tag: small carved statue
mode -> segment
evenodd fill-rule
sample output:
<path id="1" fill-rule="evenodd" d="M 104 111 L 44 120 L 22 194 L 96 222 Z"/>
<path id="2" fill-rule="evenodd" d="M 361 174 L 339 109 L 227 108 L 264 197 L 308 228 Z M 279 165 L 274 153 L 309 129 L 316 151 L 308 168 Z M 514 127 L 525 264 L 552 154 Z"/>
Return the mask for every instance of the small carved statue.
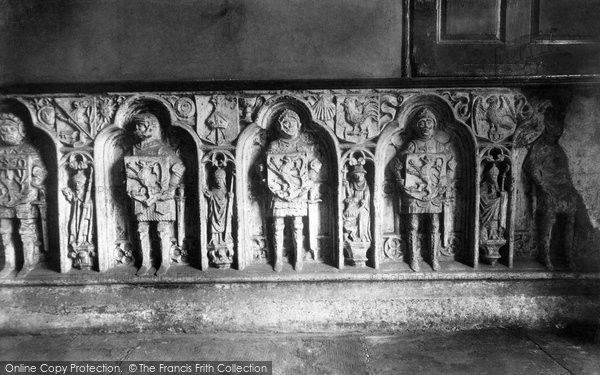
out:
<path id="1" fill-rule="evenodd" d="M 44 165 L 40 153 L 27 140 L 23 121 L 11 113 L 0 113 L 0 163 L 0 236 L 5 256 L 5 267 L 0 273 L 0 277 L 6 277 L 17 271 L 16 255 L 18 243 L 22 245 L 23 266 L 17 275 L 24 276 L 34 268 L 40 245 L 39 230 L 40 218 L 41 222 L 44 245 L 46 246 L 46 206 L 44 182 L 47 176 L 47 171 Z M 18 226 L 19 241 L 15 242 L 15 230 Z"/>
<path id="2" fill-rule="evenodd" d="M 160 124 L 156 116 L 150 113 L 142 113 L 133 117 L 134 133 L 137 142 L 134 147 L 132 156 L 125 157 L 125 166 L 127 178 L 127 193 L 133 200 L 142 255 L 142 265 L 136 274 L 141 275 L 147 273 L 152 266 L 150 256 L 151 252 L 150 223 L 155 223 L 161 247 L 161 262 L 156 274 L 164 275 L 169 268 L 171 248 L 175 240 L 174 225 L 175 221 L 181 224 L 184 218 L 183 211 L 184 204 L 183 193 L 181 184 L 185 168 L 184 164 L 173 148 L 163 138 Z M 179 231 L 183 226 L 178 225 Z"/>
<path id="3" fill-rule="evenodd" d="M 303 240 L 303 218 L 308 215 L 308 194 L 313 186 L 322 165 L 315 153 L 315 143 L 308 133 L 301 131 L 301 123 L 299 115 L 293 110 L 286 109 L 279 115 L 277 123 L 280 137 L 268 145 L 266 156 L 267 184 L 272 196 L 271 208 L 272 208 L 275 256 L 274 270 L 278 272 L 282 269 L 285 219 L 287 217 L 293 217 L 293 225 L 295 252 L 295 269 L 299 271 L 302 269 L 304 251 Z"/>
<path id="4" fill-rule="evenodd" d="M 503 188 L 504 184 L 504 174 L 499 184 L 500 172 L 496 164 L 492 164 L 485 174 L 484 178 L 480 185 L 480 243 L 483 250 L 485 260 L 493 266 L 500 257 L 499 249 L 507 243 L 504 235 L 506 225 L 508 194 Z"/>
<path id="5" fill-rule="evenodd" d="M 62 190 L 64 196 L 71 206 L 69 218 L 68 232 L 69 240 L 69 257 L 73 259 L 73 266 L 80 269 L 90 269 L 93 265 L 93 257 L 95 254 L 95 247 L 93 243 L 93 216 L 92 187 L 91 179 L 86 173 L 92 173 L 91 161 L 83 159 L 78 159 L 78 156 L 74 154 L 69 159 L 68 167 L 76 172 L 69 178 L 69 186 Z"/>
<path id="6" fill-rule="evenodd" d="M 551 258 L 550 249 L 551 241 L 554 236 L 554 226 L 558 217 L 565 218 L 561 233 L 564 240 L 563 245 L 568 269 L 574 269 L 573 249 L 575 218 L 577 208 L 578 194 L 570 179 L 567 156 L 558 141 L 562 133 L 562 128 L 554 114 L 550 119 L 546 117 L 544 121 L 545 128 L 539 138 L 534 142 L 524 163 L 524 169 L 533 182 L 534 188 L 533 192 L 535 200 L 534 206 L 537 206 L 538 239 L 538 246 L 540 261 L 550 270 L 554 269 Z"/>
<path id="7" fill-rule="evenodd" d="M 403 147 L 394 161 L 393 170 L 396 176 L 401 193 L 400 202 L 400 213 L 406 216 L 411 269 L 419 272 L 418 237 L 419 218 L 428 219 L 428 231 L 431 262 L 432 268 L 436 271 L 441 268 L 438 260 L 440 228 L 440 216 L 444 214 L 444 239 L 448 236 L 447 232 L 451 226 L 449 222 L 452 218 L 452 187 L 456 163 L 448 145 L 436 139 L 438 125 L 436 117 L 429 109 L 425 108 L 418 112 L 412 124 L 413 137 Z"/>
<path id="8" fill-rule="evenodd" d="M 360 266 L 364 266 L 367 260 L 367 252 L 371 245 L 370 218 L 370 190 L 365 177 L 367 172 L 363 166 L 365 162 L 364 157 L 357 160 L 351 160 L 351 168 L 348 174 L 348 181 L 345 181 L 344 189 L 345 193 L 343 217 L 343 226 L 346 251 L 350 261 L 353 265 Z"/>
<path id="9" fill-rule="evenodd" d="M 233 203 L 234 199 L 233 186 L 233 181 L 228 192 L 227 187 L 227 174 L 223 166 L 218 166 L 214 173 L 214 181 L 216 186 L 212 189 L 204 193 L 208 201 L 208 220 L 210 229 L 209 248 L 209 255 L 211 263 L 220 268 L 229 268 L 233 260 L 233 239 L 231 233 Z"/>

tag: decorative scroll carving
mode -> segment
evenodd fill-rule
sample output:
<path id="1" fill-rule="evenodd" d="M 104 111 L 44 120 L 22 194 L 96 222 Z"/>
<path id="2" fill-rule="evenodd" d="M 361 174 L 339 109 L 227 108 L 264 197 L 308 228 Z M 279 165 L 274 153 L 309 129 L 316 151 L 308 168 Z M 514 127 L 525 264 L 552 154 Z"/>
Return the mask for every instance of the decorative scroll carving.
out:
<path id="1" fill-rule="evenodd" d="M 171 147 L 164 141 L 157 116 L 149 113 L 144 113 L 135 116 L 132 121 L 135 127 L 134 134 L 137 142 L 134 147 L 133 156 L 125 156 L 125 167 L 127 179 L 127 192 L 134 204 L 134 211 L 137 221 L 139 238 L 142 255 L 142 264 L 138 272 L 138 276 L 147 273 L 152 266 L 150 256 L 151 252 L 150 223 L 157 223 L 156 229 L 160 238 L 161 262 L 156 275 L 162 275 L 166 273 L 171 261 L 171 249 L 174 238 L 178 239 L 181 247 L 186 234 L 182 232 L 184 226 L 182 221 L 185 216 L 184 211 L 185 205 L 183 187 L 180 183 L 182 179 L 185 169 L 183 162 Z M 176 237 L 173 226 L 178 221 L 178 232 Z"/>
<path id="2" fill-rule="evenodd" d="M 480 224 L 479 228 L 480 232 L 479 237 L 483 257 L 486 262 L 494 266 L 501 257 L 500 249 L 507 244 L 507 219 L 509 199 L 509 193 L 511 182 L 510 170 L 511 166 L 508 152 L 501 148 L 486 149 L 483 153 L 482 160 L 480 186 L 480 206 L 479 210 Z"/>
<path id="3" fill-rule="evenodd" d="M 393 260 L 402 260 L 404 254 L 404 250 L 403 250 L 405 246 L 401 238 L 395 237 L 388 237 L 384 243 L 384 254 L 389 258 Z"/>
<path id="4" fill-rule="evenodd" d="M 94 225 L 93 184 L 93 164 L 92 159 L 88 154 L 80 153 L 72 153 L 68 158 L 66 166 L 70 172 L 69 182 L 68 187 L 64 188 L 62 192 L 70 207 L 68 226 L 68 238 L 69 252 L 68 256 L 73 260 L 73 267 L 81 269 L 89 269 L 93 267 L 95 254 L 94 235 Z"/>
<path id="5" fill-rule="evenodd" d="M 466 123 L 471 117 L 471 95 L 467 92 L 461 92 L 447 91 L 442 93 L 442 96 L 453 106 L 455 116 L 460 120 Z"/>
<path id="6" fill-rule="evenodd" d="M 266 173 L 267 185 L 272 195 L 273 237 L 275 252 L 274 270 L 278 272 L 282 269 L 283 264 L 284 218 L 293 217 L 293 232 L 295 252 L 295 268 L 298 272 L 302 269 L 304 252 L 303 218 L 309 214 L 308 195 L 321 168 L 321 163 L 315 153 L 315 142 L 310 134 L 302 129 L 302 124 L 299 116 L 294 110 L 286 109 L 279 116 L 277 122 L 279 133 L 278 137 L 267 146 L 265 167 Z"/>
<path id="7" fill-rule="evenodd" d="M 456 161 L 447 144 L 439 140 L 441 135 L 438 129 L 438 121 L 434 113 L 426 108 L 419 111 L 410 126 L 414 134 L 410 139 L 400 150 L 393 166 L 401 193 L 400 201 L 401 213 L 406 216 L 408 245 L 411 259 L 411 268 L 415 271 L 419 271 L 418 254 L 418 235 L 419 217 L 428 218 L 429 249 L 432 268 L 436 271 L 440 269 L 438 258 L 440 227 L 440 216 L 443 216 L 443 246 L 447 243 L 448 233 L 453 217 L 452 187 L 456 165 Z"/>
<path id="8" fill-rule="evenodd" d="M 177 119 L 188 125 L 192 125 L 195 120 L 194 116 L 196 113 L 196 107 L 194 102 L 191 98 L 183 96 L 182 97 L 174 95 L 167 95 L 163 97 L 171 104 L 177 118 Z"/>
<path id="9" fill-rule="evenodd" d="M 207 225 L 210 230 L 208 234 L 208 254 L 210 263 L 218 268 L 229 268 L 233 262 L 234 250 L 232 219 L 234 207 L 234 179 L 235 175 L 233 172 L 235 169 L 233 156 L 225 152 L 216 151 L 206 156 L 205 161 L 209 170 L 209 183 L 207 180 L 207 185 L 212 187 L 203 191 L 207 202 Z"/>
<path id="10" fill-rule="evenodd" d="M 336 135 L 343 140 L 354 143 L 359 143 L 375 137 L 379 134 L 379 121 L 378 123 L 379 111 L 378 98 L 374 96 L 363 97 L 354 95 L 345 97 L 341 96 L 337 96 L 338 108 L 336 119 Z"/>
<path id="11" fill-rule="evenodd" d="M 0 238 L 4 252 L 5 266 L 0 273 L 0 277 L 7 277 L 18 271 L 19 276 L 23 276 L 29 273 L 35 267 L 41 243 L 47 248 L 46 202 L 45 185 L 47 170 L 38 151 L 26 137 L 25 127 L 22 119 L 11 113 L 0 113 Z M 21 253 L 23 265 L 20 271 L 17 270 L 17 252 Z M 42 238 L 40 238 L 40 227 L 42 232 Z M 19 237 L 19 241 L 14 240 Z"/>
<path id="12" fill-rule="evenodd" d="M 365 166 L 367 159 L 364 152 L 356 151 L 349 157 L 344 169 L 346 177 L 344 180 L 344 197 L 343 220 L 344 242 L 345 251 L 347 255 L 347 260 L 353 265 L 361 267 L 366 265 L 367 259 L 367 251 L 370 249 L 372 241 L 371 228 L 371 191 L 366 178 L 367 171 L 364 166 Z"/>

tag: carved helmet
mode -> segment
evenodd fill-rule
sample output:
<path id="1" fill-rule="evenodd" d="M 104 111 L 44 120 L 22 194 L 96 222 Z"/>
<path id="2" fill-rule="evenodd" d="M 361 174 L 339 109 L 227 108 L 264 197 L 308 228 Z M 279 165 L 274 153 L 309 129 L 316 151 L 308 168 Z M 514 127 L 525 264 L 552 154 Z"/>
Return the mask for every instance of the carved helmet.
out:
<path id="1" fill-rule="evenodd" d="M 147 124 L 147 128 L 145 132 L 146 135 L 150 136 L 154 135 L 160 137 L 162 136 L 161 128 L 160 127 L 160 123 L 156 115 L 146 112 L 136 114 L 132 117 L 131 122 L 135 125 L 142 122 Z"/>
<path id="2" fill-rule="evenodd" d="M 435 114 L 428 108 L 424 108 L 419 111 L 415 117 L 415 125 L 419 120 L 428 118 L 432 120 L 434 124 L 434 127 L 437 126 L 437 119 Z"/>
<path id="3" fill-rule="evenodd" d="M 18 127 L 18 132 L 21 136 L 25 136 L 25 129 L 23 121 L 18 117 L 12 113 L 4 112 L 5 113 L 0 113 L 0 124 L 8 123 L 12 123 L 17 125 Z"/>

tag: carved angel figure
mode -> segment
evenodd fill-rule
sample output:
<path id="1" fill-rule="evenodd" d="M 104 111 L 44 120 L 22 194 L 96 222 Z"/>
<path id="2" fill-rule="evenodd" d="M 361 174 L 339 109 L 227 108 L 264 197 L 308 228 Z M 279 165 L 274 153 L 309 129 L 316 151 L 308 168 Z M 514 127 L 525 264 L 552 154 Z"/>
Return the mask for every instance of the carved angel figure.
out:
<path id="1" fill-rule="evenodd" d="M 135 127 L 134 134 L 137 141 L 133 151 L 133 156 L 125 156 L 125 167 L 127 179 L 127 192 L 134 202 L 134 211 L 138 224 L 138 231 L 142 255 L 142 263 L 137 275 L 145 274 L 152 267 L 150 257 L 151 250 L 150 229 L 150 222 L 157 222 L 156 226 L 161 242 L 161 263 L 156 275 L 166 274 L 170 264 L 170 253 L 172 244 L 175 239 L 174 222 L 183 220 L 183 200 L 178 198 L 183 197 L 181 182 L 185 171 L 185 166 L 175 151 L 167 143 L 163 138 L 158 119 L 155 115 L 148 113 L 135 115 L 132 121 Z M 179 196 L 175 195 L 179 189 Z"/>
<path id="2" fill-rule="evenodd" d="M 27 140 L 23 121 L 12 113 L 0 113 L 0 236 L 5 258 L 5 267 L 0 273 L 0 277 L 6 277 L 16 272 L 17 243 L 13 240 L 17 232 L 20 238 L 23 260 L 23 266 L 17 275 L 22 276 L 27 274 L 34 268 L 40 244 L 39 235 L 39 227 L 41 223 L 44 245 L 47 246 L 46 225 L 45 219 L 46 212 L 45 189 L 44 185 L 47 173 L 40 154 Z"/>

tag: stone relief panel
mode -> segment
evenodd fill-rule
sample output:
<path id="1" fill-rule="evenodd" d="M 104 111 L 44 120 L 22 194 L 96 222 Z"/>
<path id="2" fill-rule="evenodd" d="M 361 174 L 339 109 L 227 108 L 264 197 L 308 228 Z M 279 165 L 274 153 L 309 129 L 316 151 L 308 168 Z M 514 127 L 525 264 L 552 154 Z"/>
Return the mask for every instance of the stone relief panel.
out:
<path id="1" fill-rule="evenodd" d="M 305 261 L 330 261 L 338 255 L 333 249 L 322 249 L 320 245 L 333 236 L 334 221 L 328 219 L 335 210 L 334 185 L 336 162 L 332 154 L 333 148 L 327 146 L 327 137 L 331 136 L 313 122 L 309 105 L 297 97 L 279 96 L 266 101 L 258 119 L 264 129 L 256 124 L 246 129 L 238 145 L 238 153 L 245 162 L 240 173 L 249 181 L 248 188 L 240 192 L 241 196 L 238 205 L 247 203 L 261 213 L 258 223 L 263 223 L 242 230 L 244 236 L 253 243 L 254 254 L 244 256 L 247 261 L 265 261 L 263 246 L 272 245 L 270 256 L 274 270 L 280 271 L 286 263 L 291 262 L 297 271 L 301 270 Z M 257 217 L 246 211 L 240 225 L 246 228 L 247 217 Z"/>
<path id="2" fill-rule="evenodd" d="M 188 264 L 196 260 L 189 250 L 196 247 L 197 239 L 193 236 L 199 232 L 197 227 L 198 207 L 198 188 L 197 177 L 187 177 L 190 170 L 197 175 L 197 147 L 190 138 L 194 131 L 182 124 L 167 102 L 155 97 L 139 97 L 130 99 L 122 109 L 119 119 L 120 123 L 105 130 L 96 145 L 97 161 L 104 164 L 105 168 L 96 174 L 103 187 L 98 189 L 97 200 L 108 204 L 98 206 L 110 220 L 99 226 L 99 236 L 105 241 L 115 245 L 100 256 L 100 270 L 120 265 L 136 266 L 138 275 L 164 275 L 172 264 Z"/>
<path id="3" fill-rule="evenodd" d="M 312 265 L 387 267 L 402 269 L 444 271 L 452 261 L 475 267 L 512 267 L 514 262 L 537 260 L 549 269 L 576 269 L 589 249 L 579 249 L 588 242 L 577 240 L 577 229 L 586 225 L 580 196 L 570 179 L 567 156 L 558 142 L 564 123 L 561 100 L 538 99 L 515 89 L 323 90 L 299 92 L 165 93 L 21 96 L 1 98 L 13 104 L 0 108 L 2 144 L 5 197 L 2 244 L 2 276 L 24 275 L 40 263 L 62 272 L 119 268 L 143 275 L 164 275 L 171 266 L 191 266 L 202 270 L 271 266 L 276 272 L 287 268 L 299 271 Z"/>
<path id="4" fill-rule="evenodd" d="M 204 197 L 201 207 L 203 221 L 202 223 L 201 248 L 206 249 L 210 266 L 218 268 L 230 268 L 234 259 L 234 237 L 238 231 L 233 226 L 235 194 L 235 158 L 229 151 L 211 151 L 203 157 L 203 166 L 206 177 L 202 188 Z"/>
<path id="5" fill-rule="evenodd" d="M 67 182 L 67 186 L 60 189 L 69 209 L 66 233 L 68 240 L 68 257 L 71 261 L 70 266 L 77 269 L 89 269 L 96 268 L 95 220 L 94 203 L 94 174 L 93 159 L 89 152 L 72 152 L 64 156 L 61 172 L 63 177 Z"/>
<path id="6" fill-rule="evenodd" d="M 374 156 L 370 152 L 362 150 L 351 150 L 342 158 L 343 164 L 343 177 L 342 184 L 343 188 L 342 201 L 343 238 L 344 244 L 344 256 L 346 263 L 353 266 L 364 267 L 373 255 L 371 251 L 373 243 L 372 226 L 373 202 L 372 198 L 374 171 Z"/>
<path id="7" fill-rule="evenodd" d="M 40 152 L 33 144 L 27 134 L 24 120 L 10 112 L 1 112 L 0 118 L 0 238 L 4 254 L 4 267 L 0 273 L 0 277 L 5 277 L 13 275 L 25 276 L 34 269 L 39 262 L 41 253 L 48 252 L 46 189 L 46 180 L 49 175 Z"/>
<path id="8" fill-rule="evenodd" d="M 224 95 L 215 95 L 210 97 L 200 96 L 196 96 L 196 103 L 200 110 L 198 114 L 198 133 L 201 139 L 209 144 L 218 145 L 222 145 L 230 143 L 236 138 L 240 130 L 239 124 L 238 103 L 237 97 Z"/>

